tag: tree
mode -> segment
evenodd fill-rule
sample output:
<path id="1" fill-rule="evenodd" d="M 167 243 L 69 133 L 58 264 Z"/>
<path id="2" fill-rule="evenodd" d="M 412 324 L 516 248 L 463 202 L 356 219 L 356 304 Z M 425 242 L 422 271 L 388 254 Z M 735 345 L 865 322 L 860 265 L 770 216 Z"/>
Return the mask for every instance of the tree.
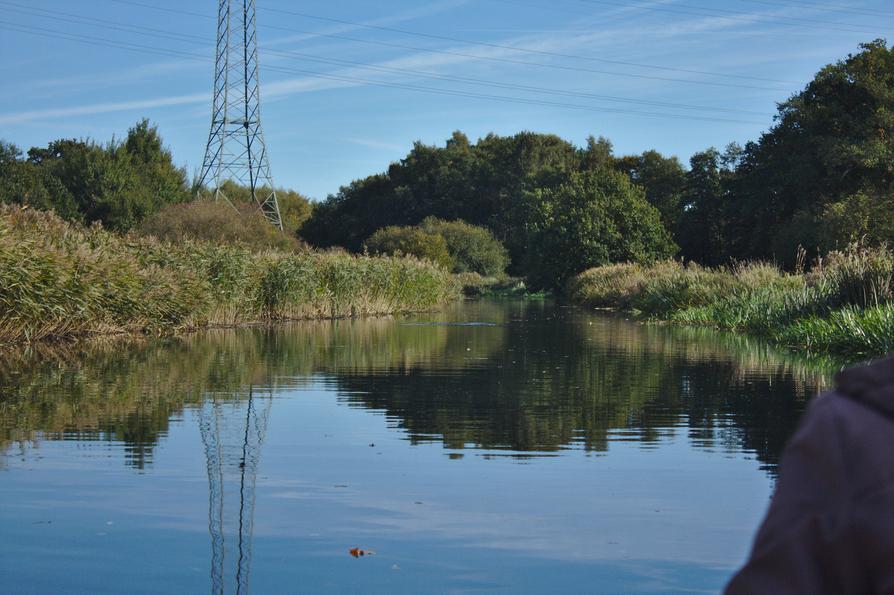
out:
<path id="1" fill-rule="evenodd" d="M 686 171 L 677 157 L 665 157 L 657 151 L 651 150 L 638 155 L 621 157 L 615 161 L 615 167 L 629 176 L 633 182 L 644 189 L 648 201 L 659 210 L 665 227 L 669 230 L 675 230 L 683 210 L 683 195 L 686 183 Z"/>
<path id="2" fill-rule="evenodd" d="M 90 223 L 98 221 L 112 229 L 128 231 L 165 205 L 184 201 L 190 198 L 185 171 L 174 166 L 170 151 L 164 148 L 156 129 L 145 120 L 131 128 L 124 143 L 111 142 L 103 146 L 84 140 L 63 139 L 51 142 L 46 148 L 31 148 L 26 159 L 22 159 L 20 152 L 7 145 L 2 152 L 3 181 L 0 185 L 0 200 L 33 206 L 40 209 L 53 210 L 66 219 Z"/>
<path id="3" fill-rule="evenodd" d="M 841 235 L 823 222 L 845 210 L 847 204 L 860 204 L 860 210 L 886 222 L 891 216 L 884 206 L 894 191 L 894 53 L 882 39 L 861 46 L 861 51 L 821 70 L 805 89 L 780 105 L 775 125 L 757 141 L 746 145 L 735 183 L 731 187 L 732 254 L 739 257 L 777 258 L 791 261 L 799 244 L 815 250 L 823 250 L 840 245 L 855 231 L 846 227 Z M 874 237 L 886 235 L 869 233 Z"/>
<path id="4" fill-rule="evenodd" d="M 649 262 L 673 256 L 677 248 L 661 223 L 659 212 L 646 201 L 643 190 L 633 185 L 627 176 L 612 169 L 603 168 L 595 171 L 573 173 L 568 181 L 555 187 L 536 189 L 526 194 L 526 209 L 527 251 L 525 255 L 525 267 L 530 283 L 536 287 L 556 288 L 586 269 L 615 262 Z"/>
<path id="5" fill-rule="evenodd" d="M 713 148 L 696 154 L 690 159 L 690 169 L 685 175 L 685 183 L 682 208 L 675 230 L 675 236 L 685 258 L 705 265 L 716 265 L 724 263 L 729 258 L 726 215 L 727 211 L 727 187 L 734 174 L 734 167 L 740 150 L 737 145 L 730 145 L 723 154 Z"/>

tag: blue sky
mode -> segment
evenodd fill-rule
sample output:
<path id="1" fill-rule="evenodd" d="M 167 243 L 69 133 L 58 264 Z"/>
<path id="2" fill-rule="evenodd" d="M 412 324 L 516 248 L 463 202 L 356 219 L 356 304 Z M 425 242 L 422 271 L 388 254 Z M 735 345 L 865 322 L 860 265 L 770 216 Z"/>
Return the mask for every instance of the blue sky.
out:
<path id="1" fill-rule="evenodd" d="M 257 0 L 262 62 L 264 128 L 276 183 L 320 199 L 352 180 L 380 171 L 405 155 L 415 140 L 440 145 L 457 129 L 476 139 L 490 132 L 512 134 L 522 130 L 554 133 L 581 145 L 590 134 L 609 137 L 620 155 L 654 148 L 685 160 L 703 148 L 754 139 L 769 126 L 776 104 L 804 86 L 819 68 L 856 50 L 859 43 L 888 35 L 894 28 L 894 7 L 886 0 L 658 0 L 359 0 L 321 1 Z M 0 137 L 25 148 L 62 137 L 109 140 L 145 116 L 157 124 L 176 161 L 193 173 L 200 167 L 209 126 L 217 0 L 0 0 Z"/>

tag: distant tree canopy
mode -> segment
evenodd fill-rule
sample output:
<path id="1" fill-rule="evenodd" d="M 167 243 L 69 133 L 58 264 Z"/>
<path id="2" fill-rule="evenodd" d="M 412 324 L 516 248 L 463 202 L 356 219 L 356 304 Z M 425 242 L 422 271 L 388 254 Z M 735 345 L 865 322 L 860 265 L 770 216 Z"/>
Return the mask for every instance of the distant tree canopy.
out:
<path id="1" fill-rule="evenodd" d="M 190 185 L 185 170 L 174 165 L 171 152 L 164 146 L 157 129 L 145 119 L 131 128 L 123 142 L 112 141 L 104 146 L 91 141 L 63 139 L 52 142 L 45 148 L 32 148 L 26 155 L 16 146 L 0 141 L 0 202 L 19 204 L 42 210 L 53 210 L 63 218 L 87 224 L 98 222 L 111 229 L 125 231 L 139 227 L 146 220 L 169 205 L 194 201 L 197 188 Z M 313 206 L 307 198 L 292 190 L 276 189 L 284 227 L 290 236 L 294 235 L 310 216 Z M 253 202 L 249 190 L 229 181 L 224 183 L 225 195 L 245 213 Z"/>
<path id="2" fill-rule="evenodd" d="M 354 182 L 316 207 L 312 216 L 301 230 L 302 237 L 318 247 L 341 246 L 356 251 L 361 250 L 366 239 L 383 227 L 420 225 L 428 216 L 447 221 L 461 220 L 473 225 L 487 227 L 508 250 L 516 273 L 524 274 L 523 265 L 531 248 L 526 227 L 535 211 L 530 208 L 530 193 L 539 189 L 555 188 L 570 181 L 577 172 L 594 172 L 589 181 L 602 177 L 616 178 L 611 145 L 607 140 L 591 138 L 586 148 L 581 149 L 555 136 L 525 132 L 511 137 L 487 136 L 473 145 L 464 134 L 456 132 L 442 149 L 417 143 L 405 160 L 392 165 L 387 172 Z M 545 210 L 536 210 L 537 224 L 544 225 Z M 640 192 L 635 199 L 648 207 L 645 198 Z M 618 184 L 608 183 L 607 187 L 617 190 Z"/>
<path id="3" fill-rule="evenodd" d="M 0 150 L 0 202 L 16 203 L 46 210 L 52 209 L 64 218 L 89 223 L 99 221 L 111 229 L 128 230 L 166 204 L 187 201 L 190 195 L 186 172 L 173 164 L 171 153 L 164 147 L 156 129 L 145 120 L 130 129 L 125 141 L 99 145 L 90 141 L 62 140 L 54 141 L 45 148 L 32 148 L 25 157 L 16 147 L 6 144 Z"/>
<path id="4" fill-rule="evenodd" d="M 442 149 L 417 143 L 407 157 L 380 174 L 354 182 L 320 204 L 300 232 L 312 244 L 360 250 L 365 239 L 382 227 L 416 225 L 430 216 L 488 227 L 510 252 L 512 272 L 536 276 L 539 284 L 553 284 L 584 263 L 573 258 L 587 254 L 582 260 L 607 259 L 646 259 L 669 253 L 668 235 L 659 231 L 663 225 L 679 247 L 678 256 L 709 265 L 750 258 L 792 262 L 800 245 L 818 254 L 859 239 L 870 244 L 894 243 L 894 53 L 882 39 L 861 46 L 860 52 L 821 70 L 805 89 L 780 105 L 774 126 L 757 141 L 742 147 L 732 144 L 722 151 L 711 148 L 693 155 L 686 170 L 677 158 L 650 151 L 631 156 L 615 156 L 608 139 L 590 137 L 582 149 L 555 136 L 524 132 L 508 138 L 491 134 L 474 144 L 457 131 Z M 612 236 L 613 225 L 619 225 L 606 207 L 623 203 L 640 215 L 620 236 Z M 612 176 L 619 171 L 643 192 L 637 194 Z M 543 271 L 549 258 L 554 275 Z M 660 219 L 657 230 L 652 212 L 656 209 Z M 597 218 L 580 222 L 580 216 Z"/>

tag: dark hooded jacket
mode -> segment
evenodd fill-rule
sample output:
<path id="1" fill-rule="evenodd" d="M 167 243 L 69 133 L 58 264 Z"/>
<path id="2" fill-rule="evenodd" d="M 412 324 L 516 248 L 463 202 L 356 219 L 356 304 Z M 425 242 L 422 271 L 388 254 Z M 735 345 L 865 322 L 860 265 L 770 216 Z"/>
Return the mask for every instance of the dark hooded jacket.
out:
<path id="1" fill-rule="evenodd" d="M 871 365 L 850 369 L 838 374 L 836 390 L 818 397 L 809 409 L 804 421 L 783 455 L 777 488 L 767 515 L 757 535 L 749 561 L 726 588 L 728 594 L 833 593 L 894 593 L 894 357 Z"/>

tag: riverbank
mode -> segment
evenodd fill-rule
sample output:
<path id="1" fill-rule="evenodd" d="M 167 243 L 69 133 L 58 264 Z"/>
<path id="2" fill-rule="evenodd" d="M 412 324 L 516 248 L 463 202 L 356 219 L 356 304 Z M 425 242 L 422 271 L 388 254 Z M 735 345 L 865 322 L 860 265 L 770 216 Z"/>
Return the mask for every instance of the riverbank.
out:
<path id="1" fill-rule="evenodd" d="M 745 263 L 730 267 L 712 269 L 672 262 L 664 262 L 649 266 L 623 264 L 594 268 L 581 274 L 569 285 L 568 294 L 575 303 L 591 307 L 621 309 L 649 319 L 679 324 L 705 326 L 760 335 L 787 347 L 860 358 L 881 356 L 894 351 L 894 253 L 885 248 L 868 249 L 855 246 L 844 251 L 831 253 L 813 266 L 810 272 L 786 273 L 775 266 L 764 263 Z"/>
<path id="2" fill-rule="evenodd" d="M 458 285 L 452 274 L 428 262 L 412 258 L 355 256 L 339 252 L 317 252 L 253 251 L 241 246 L 189 241 L 168 244 L 149 237 L 115 234 L 98 227 L 87 228 L 65 222 L 51 213 L 4 206 L 0 210 L 0 342 L 10 344 L 97 334 L 160 333 L 219 326 L 233 326 L 274 321 L 390 314 L 434 309 L 460 296 Z"/>

